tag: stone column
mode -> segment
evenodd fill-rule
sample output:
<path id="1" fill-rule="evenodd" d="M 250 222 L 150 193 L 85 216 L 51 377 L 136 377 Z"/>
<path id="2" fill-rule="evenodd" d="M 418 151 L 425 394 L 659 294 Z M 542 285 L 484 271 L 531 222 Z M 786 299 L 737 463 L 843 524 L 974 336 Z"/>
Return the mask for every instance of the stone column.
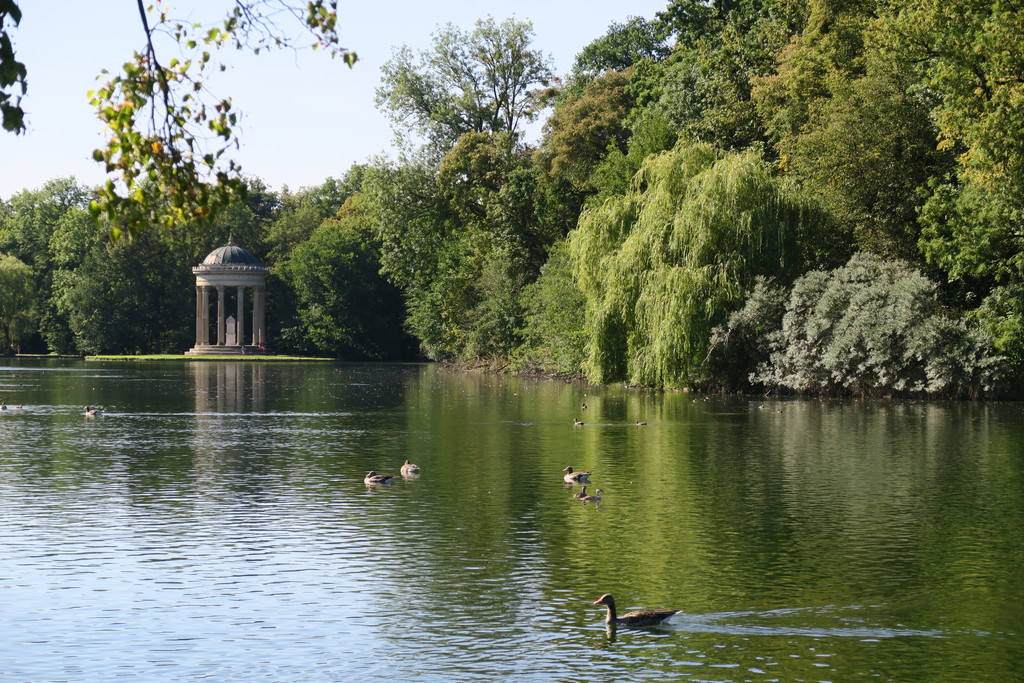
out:
<path id="1" fill-rule="evenodd" d="M 209 327 L 210 323 L 209 304 L 210 304 L 209 297 L 210 291 L 208 286 L 203 285 L 201 288 L 201 336 L 200 343 L 204 345 L 208 345 L 210 340 Z"/>
<path id="2" fill-rule="evenodd" d="M 260 342 L 259 335 L 259 310 L 260 288 L 259 286 L 253 286 L 252 305 L 252 329 L 251 344 L 254 346 L 258 346 Z"/>
<path id="3" fill-rule="evenodd" d="M 195 329 L 195 345 L 199 346 L 202 342 L 202 287 L 197 284 L 196 289 Z"/>
<path id="4" fill-rule="evenodd" d="M 244 308 L 245 288 L 243 284 L 236 287 L 236 326 L 235 335 L 236 343 L 240 346 L 244 346 Z"/>
<path id="5" fill-rule="evenodd" d="M 260 286 L 260 297 L 259 316 L 260 320 L 259 329 L 260 344 L 266 347 L 266 329 L 265 322 L 266 300 L 266 290 L 265 286 Z"/>
<path id="6" fill-rule="evenodd" d="M 226 319 L 225 310 L 226 306 L 225 301 L 225 285 L 217 285 L 218 299 L 217 324 L 217 345 L 221 346 L 225 345 L 226 339 Z"/>

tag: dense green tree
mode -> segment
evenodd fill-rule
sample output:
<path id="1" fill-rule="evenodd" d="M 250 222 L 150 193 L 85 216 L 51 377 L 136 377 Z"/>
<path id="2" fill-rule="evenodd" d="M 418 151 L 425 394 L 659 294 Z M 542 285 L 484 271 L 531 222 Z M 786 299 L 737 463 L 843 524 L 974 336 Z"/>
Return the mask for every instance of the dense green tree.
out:
<path id="1" fill-rule="evenodd" d="M 776 274 L 785 279 L 795 277 L 804 264 L 804 245 L 812 236 L 814 214 L 778 179 L 756 150 L 728 155 L 707 145 L 680 141 L 672 151 L 649 157 L 638 174 L 629 193 L 585 210 L 570 243 L 577 280 L 586 300 L 587 374 L 597 382 L 626 381 L 649 385 L 690 385 L 707 381 L 705 362 L 712 328 L 738 307 L 756 275 Z"/>
<path id="2" fill-rule="evenodd" d="M 433 49 L 416 54 L 406 46 L 399 48 L 382 68 L 382 84 L 377 93 L 377 105 L 394 120 L 396 137 L 409 142 L 409 133 L 423 136 L 443 154 L 464 132 L 518 132 L 521 124 L 535 120 L 545 103 L 537 88 L 547 87 L 553 76 L 549 57 L 530 47 L 534 31 L 530 23 L 508 18 L 499 24 L 490 18 L 477 21 L 472 31 L 466 32 L 450 24 L 433 33 Z"/>
<path id="3" fill-rule="evenodd" d="M 613 22 L 604 35 L 588 44 L 575 58 L 571 73 L 570 92 L 577 94 L 582 87 L 609 71 L 622 72 L 644 60 L 660 61 L 666 58 L 670 52 L 662 27 L 641 17 L 630 17 L 623 23 Z"/>
<path id="4" fill-rule="evenodd" d="M 782 144 L 787 151 L 786 163 L 808 191 L 816 195 L 857 249 L 909 261 L 920 261 L 918 215 L 923 202 L 920 191 L 932 177 L 944 173 L 952 162 L 951 155 L 935 148 L 936 132 L 931 120 L 929 106 L 909 93 L 912 85 L 907 76 L 890 62 L 881 63 L 875 52 L 865 75 L 836 83 L 830 96 L 816 107 L 801 132 Z"/>
<path id="5" fill-rule="evenodd" d="M 105 226 L 98 226 L 86 209 L 75 207 L 60 216 L 53 228 L 49 244 L 52 269 L 42 281 L 47 285 L 45 301 L 41 295 L 38 303 L 39 317 L 39 331 L 48 351 L 64 354 L 77 354 L 79 350 L 68 318 L 57 306 L 61 296 L 61 288 L 67 281 L 67 275 L 81 266 L 89 253 L 107 232 Z"/>
<path id="6" fill-rule="evenodd" d="M 683 49 L 689 49 L 710 36 L 720 34 L 729 23 L 737 24 L 742 28 L 748 27 L 762 17 L 770 14 L 787 15 L 793 11 L 792 3 L 769 0 L 671 0 L 665 10 L 657 12 L 655 24 L 661 34 L 671 36 Z"/>
<path id="7" fill-rule="evenodd" d="M 35 294 L 33 277 L 31 268 L 15 257 L 0 252 L 0 329 L 3 333 L 3 346 L 0 355 L 8 355 L 14 353 L 20 346 L 19 342 L 30 330 L 32 320 L 31 311 Z"/>
<path id="8" fill-rule="evenodd" d="M 273 216 L 266 224 L 262 236 L 261 245 L 272 264 L 283 264 L 288 260 L 293 250 L 310 236 L 324 221 L 334 217 L 346 200 L 360 190 L 363 167 L 356 165 L 341 179 L 328 178 L 320 185 L 294 192 L 285 189 L 278 199 Z"/>
<path id="9" fill-rule="evenodd" d="M 785 160 L 791 153 L 789 146 L 808 124 L 817 109 L 831 97 L 834 89 L 864 74 L 865 35 L 877 7 L 875 0 L 808 0 L 802 30 L 792 32 L 776 56 L 777 65 L 773 72 L 761 74 L 755 79 L 752 97 L 769 135 L 785 165 Z"/>
<path id="10" fill-rule="evenodd" d="M 39 190 L 25 190 L 10 198 L 0 224 L 0 249 L 16 256 L 40 272 L 49 270 L 51 257 L 49 242 L 55 226 L 63 215 L 70 210 L 87 207 L 90 197 L 88 189 L 80 185 L 72 178 L 50 180 Z"/>
<path id="11" fill-rule="evenodd" d="M 803 13 L 799 4 L 781 0 L 722 1 L 674 0 L 658 17 L 656 22 L 663 32 L 674 37 L 676 45 L 671 57 L 665 61 L 655 79 L 646 85 L 644 95 L 636 94 L 642 105 L 651 108 L 659 118 L 670 122 L 676 133 L 685 138 L 709 142 L 725 149 L 739 150 L 765 138 L 765 125 L 751 97 L 756 80 L 774 73 L 779 52 L 793 34 L 799 31 L 803 23 Z"/>
<path id="12" fill-rule="evenodd" d="M 371 224 L 366 213 L 365 200 L 358 194 L 347 201 L 335 218 L 323 222 L 308 239 L 295 248 L 284 270 L 285 277 L 296 293 L 298 318 L 304 335 L 318 352 L 350 360 L 393 360 L 408 359 L 415 356 L 415 343 L 404 330 L 405 307 L 400 292 L 379 274 L 380 265 Z"/>
<path id="13" fill-rule="evenodd" d="M 518 143 L 514 134 L 505 131 L 464 134 L 436 168 L 425 155 L 416 162 L 378 166 L 367 173 L 364 185 L 377 226 L 383 272 L 405 295 L 409 311 L 409 327 L 420 340 L 425 353 L 432 358 L 506 356 L 519 346 L 522 310 L 519 298 L 523 287 L 536 278 L 550 244 L 561 235 L 561 226 L 542 223 L 537 219 L 536 200 L 539 190 L 530 151 Z"/>
<path id="14" fill-rule="evenodd" d="M 380 246 L 381 270 L 404 293 L 409 311 L 409 328 L 419 341 L 424 354 L 431 358 L 443 358 L 460 346 L 455 337 L 458 326 L 452 323 L 452 314 L 466 307 L 459 303 L 467 284 L 461 275 L 464 267 L 456 217 L 448 202 L 442 198 L 435 182 L 436 166 L 422 158 L 399 164 L 382 162 L 367 169 L 364 187 L 376 228 L 376 240 Z"/>
<path id="15" fill-rule="evenodd" d="M 873 1 L 838 2 L 815 0 L 808 4 L 806 27 L 779 52 L 777 71 L 755 78 L 752 98 L 767 128 L 781 168 L 789 172 L 830 211 L 842 232 L 837 243 L 886 256 L 919 262 L 917 216 L 922 204 L 920 189 L 932 177 L 946 172 L 951 156 L 936 149 L 930 102 L 916 87 L 911 63 L 879 48 L 882 31 L 877 15 L 884 9 Z M 844 260 L 851 254 L 837 250 L 836 256 Z"/>
<path id="16" fill-rule="evenodd" d="M 627 193 L 632 180 L 648 156 L 672 149 L 679 137 L 670 121 L 651 108 L 635 108 L 629 117 L 630 135 L 625 145 L 625 151 L 617 146 L 609 145 L 604 158 L 594 170 L 590 180 L 591 185 L 597 189 L 597 193 L 587 199 L 592 203 L 599 203 L 609 196 Z"/>
<path id="17" fill-rule="evenodd" d="M 55 276 L 54 289 L 55 307 L 67 319 L 77 352 L 88 354 L 101 353 L 179 353 L 190 346 L 194 332 L 194 281 L 187 265 L 183 265 L 178 255 L 168 247 L 157 229 L 138 234 L 133 241 L 121 240 L 114 242 L 94 234 L 81 264 L 72 270 L 61 271 Z"/>
<path id="18" fill-rule="evenodd" d="M 1024 377 L 1024 285 L 1015 283 L 994 288 L 982 302 L 980 306 L 969 314 L 970 319 L 991 338 L 994 349 L 1006 362 L 1007 375 L 1005 385 L 1011 388 L 1012 394 L 1019 395 Z"/>
<path id="19" fill-rule="evenodd" d="M 41 335 L 29 340 L 27 347 L 35 352 L 45 351 L 44 344 L 60 350 L 70 350 L 67 341 L 69 337 L 66 320 L 56 312 L 53 302 L 53 283 L 56 269 L 69 266 L 79 256 L 64 237 L 69 232 L 81 235 L 83 230 L 91 235 L 95 232 L 95 225 L 88 215 L 86 209 L 90 196 L 87 189 L 77 184 L 73 178 L 51 180 L 38 190 L 26 190 L 12 197 L 0 215 L 0 251 L 5 251 L 31 266 L 36 294 L 36 305 L 31 314 L 34 326 Z"/>
<path id="20" fill-rule="evenodd" d="M 565 373 L 582 373 L 586 339 L 584 325 L 585 298 L 576 284 L 567 241 L 563 240 L 552 247 L 549 257 L 536 281 L 525 287 L 522 298 L 524 310 L 523 346 L 516 355 L 520 364 L 534 366 L 546 372 Z"/>
<path id="21" fill-rule="evenodd" d="M 751 97 L 755 79 L 774 73 L 776 53 L 788 36 L 785 23 L 766 17 L 745 31 L 733 21 L 725 23 L 720 32 L 697 41 L 691 49 L 677 48 L 670 64 L 666 66 L 658 102 L 651 107 L 663 118 L 671 122 L 678 134 L 687 138 L 707 141 L 727 149 L 742 149 L 765 138 L 764 124 Z"/>
<path id="22" fill-rule="evenodd" d="M 579 95 L 562 101 L 547 121 L 544 150 L 548 158 L 548 173 L 567 182 L 578 192 L 594 191 L 594 171 L 611 147 L 625 153 L 630 133 L 627 118 L 633 106 L 633 99 L 625 92 L 630 75 L 617 71 L 609 71 L 588 82 Z"/>
<path id="23" fill-rule="evenodd" d="M 929 94 L 941 147 L 956 153 L 957 165 L 948 176 L 932 179 L 929 197 L 922 213 L 923 231 L 922 247 L 928 259 L 954 279 L 977 283 L 981 291 L 995 283 L 1018 283 L 1024 274 L 1024 182 L 1024 20 L 1024 12 L 1018 3 L 999 0 L 965 1 L 925 0 L 899 7 L 899 12 L 885 25 L 888 42 L 901 59 L 916 66 L 920 85 Z"/>

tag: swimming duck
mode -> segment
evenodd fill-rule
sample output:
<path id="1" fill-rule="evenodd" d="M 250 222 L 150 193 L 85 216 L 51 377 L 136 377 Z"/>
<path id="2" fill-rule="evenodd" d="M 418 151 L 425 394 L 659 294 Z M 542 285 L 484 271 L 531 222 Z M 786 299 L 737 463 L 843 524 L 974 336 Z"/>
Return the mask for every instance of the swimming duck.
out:
<path id="1" fill-rule="evenodd" d="M 660 624 L 678 612 L 680 610 L 647 609 L 632 611 L 617 617 L 614 597 L 610 594 L 604 594 L 592 604 L 599 605 L 606 605 L 607 611 L 605 622 L 608 626 L 618 625 L 640 627 Z"/>
<path id="2" fill-rule="evenodd" d="M 646 426 L 647 424 L 647 422 L 637 421 L 633 424 L 636 426 Z"/>
<path id="3" fill-rule="evenodd" d="M 87 405 L 83 407 L 86 416 L 94 416 L 101 415 L 105 412 L 99 408 L 91 408 Z"/>
<path id="4" fill-rule="evenodd" d="M 420 472 L 420 468 L 418 465 L 411 463 L 407 458 L 404 463 L 401 467 L 400 471 L 403 476 L 411 474 L 417 474 Z"/>
<path id="5" fill-rule="evenodd" d="M 586 491 L 588 486 L 584 485 L 581 491 L 574 493 L 573 496 L 576 499 L 581 500 L 587 496 Z"/>
<path id="6" fill-rule="evenodd" d="M 378 474 L 374 471 L 370 470 L 364 478 L 364 484 L 369 485 L 386 484 L 391 482 L 395 477 L 395 475 L 386 475 Z"/>
<path id="7" fill-rule="evenodd" d="M 575 472 L 571 466 L 568 466 L 561 471 L 566 473 L 563 478 L 565 482 L 576 484 L 584 482 L 589 479 L 592 473 L 588 472 Z"/>
<path id="8" fill-rule="evenodd" d="M 579 498 L 583 503 L 590 502 L 594 502 L 596 503 L 601 501 L 603 490 L 599 488 L 595 491 L 596 495 L 586 495 L 586 487 L 583 487 L 583 491 L 584 495 Z"/>
<path id="9" fill-rule="evenodd" d="M 585 423 L 575 417 L 573 421 L 574 422 L 574 426 L 583 426 L 584 424 Z"/>

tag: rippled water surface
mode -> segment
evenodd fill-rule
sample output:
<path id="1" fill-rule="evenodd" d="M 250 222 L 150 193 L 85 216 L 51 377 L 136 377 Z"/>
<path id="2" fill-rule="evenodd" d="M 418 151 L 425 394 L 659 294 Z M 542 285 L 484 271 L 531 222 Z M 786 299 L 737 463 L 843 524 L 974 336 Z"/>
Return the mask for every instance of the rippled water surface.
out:
<path id="1" fill-rule="evenodd" d="M 367 366 L 243 362 L 123 363 L 18 361 L 0 371 L 0 528 L 0 680 L 450 680 L 936 681 L 1012 681 L 1024 670 L 1024 410 L 1017 404 L 870 403 L 717 399 L 590 388 L 559 382 L 448 373 L 431 366 Z M 606 630 L 596 597 L 613 591 L 621 608 L 672 607 L 682 611 L 662 628 Z M 566 465 L 593 472 L 588 492 L 603 488 L 601 503 L 578 503 L 560 473 Z M 395 473 L 406 458 L 422 466 L 420 476 L 369 489 L 362 482 L 367 470 Z M 102 406 L 106 414 L 86 418 L 83 405 Z"/>

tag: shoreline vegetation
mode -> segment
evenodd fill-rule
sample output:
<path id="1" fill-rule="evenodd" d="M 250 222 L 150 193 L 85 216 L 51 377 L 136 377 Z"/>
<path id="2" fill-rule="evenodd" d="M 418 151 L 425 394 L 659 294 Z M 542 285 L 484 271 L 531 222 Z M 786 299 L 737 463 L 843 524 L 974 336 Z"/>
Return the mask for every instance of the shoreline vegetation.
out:
<path id="1" fill-rule="evenodd" d="M 841 6 L 768 0 L 746 4 L 670 0 L 657 16 L 615 23 L 580 51 L 569 73 L 555 74 L 548 58 L 533 47 L 529 21 L 483 19 L 470 29 L 443 27 L 426 50 L 399 49 L 383 68 L 376 103 L 393 121 L 404 152 L 398 159 L 377 157 L 315 187 L 276 192 L 254 177 L 231 206 L 183 226 L 152 225 L 129 238 L 110 239 L 118 227 L 88 210 L 96 191 L 64 178 L 0 202 L 0 331 L 9 348 L 121 360 L 153 358 L 188 346 L 195 335 L 195 283 L 189 269 L 232 238 L 269 268 L 266 296 L 269 347 L 294 357 L 360 362 L 433 361 L 476 372 L 504 372 L 605 385 L 752 396 L 1017 399 L 1024 382 L 1024 157 L 1024 128 L 1017 124 L 1024 101 L 1024 25 L 995 0 L 849 3 Z M 477 57 L 496 52 L 518 55 L 512 64 L 497 64 Z M 543 124 L 540 141 L 528 144 L 523 132 L 534 122 Z M 221 305 L 248 307 L 228 290 Z M 506 83 L 509 91 L 478 89 L 482 83 Z"/>

